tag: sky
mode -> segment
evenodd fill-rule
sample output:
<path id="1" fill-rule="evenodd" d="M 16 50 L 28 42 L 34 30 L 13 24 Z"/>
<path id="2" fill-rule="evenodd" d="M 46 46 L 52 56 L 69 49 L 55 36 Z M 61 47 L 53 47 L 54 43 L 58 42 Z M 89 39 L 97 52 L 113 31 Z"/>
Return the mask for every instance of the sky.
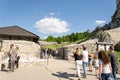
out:
<path id="1" fill-rule="evenodd" d="M 116 0 L 0 0 L 0 27 L 3 27 L 12 26 L 16 25 L 29 31 L 37 35 L 42 39 L 48 38 L 46 37 L 51 35 L 55 37 L 58 36 L 68 35 L 74 32 L 74 33 L 79 32 L 83 32 L 88 30 L 92 31 L 94 30 L 96 26 L 102 26 L 110 22 L 111 20 L 111 18 L 114 13 L 116 9 Z"/>

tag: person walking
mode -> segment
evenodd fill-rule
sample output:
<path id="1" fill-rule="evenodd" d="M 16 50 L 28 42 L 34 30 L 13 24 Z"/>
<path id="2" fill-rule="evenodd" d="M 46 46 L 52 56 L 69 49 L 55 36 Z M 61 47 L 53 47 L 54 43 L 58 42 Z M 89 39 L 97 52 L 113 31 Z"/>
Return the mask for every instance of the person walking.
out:
<path id="1" fill-rule="evenodd" d="M 83 46 L 83 52 L 82 50 L 83 58 L 83 63 L 82 63 L 84 74 L 83 72 L 83 77 L 86 78 L 87 70 L 86 69 L 88 62 L 88 50 L 87 52 L 86 47 Z"/>
<path id="2" fill-rule="evenodd" d="M 82 56 L 80 48 L 76 48 L 76 52 L 74 54 L 75 62 L 76 70 L 78 78 L 78 80 L 82 80 L 79 78 L 81 77 L 80 72 L 80 65 L 82 65 L 83 54 Z"/>
<path id="3" fill-rule="evenodd" d="M 20 57 L 19 47 L 16 47 L 16 59 L 15 64 L 17 69 L 19 67 L 19 63 Z"/>
<path id="4" fill-rule="evenodd" d="M 90 53 L 88 56 L 88 63 L 89 71 L 92 72 L 92 60 L 93 62 L 92 57 Z"/>
<path id="5" fill-rule="evenodd" d="M 99 70 L 99 61 L 98 56 L 96 56 L 94 61 L 95 65 L 94 63 L 95 69 L 95 73 L 98 78 Z"/>
<path id="6" fill-rule="evenodd" d="M 98 52 L 99 64 L 99 80 L 110 80 L 111 75 L 112 71 L 111 64 L 110 65 L 110 60 L 107 54 L 104 50 L 102 50 Z"/>
<path id="7" fill-rule="evenodd" d="M 114 80 L 117 80 L 116 75 L 116 73 L 118 69 L 118 54 L 114 51 L 114 47 L 112 46 L 109 47 L 110 54 L 109 55 L 111 63 L 112 69 L 112 74 L 114 78 Z"/>
<path id="8" fill-rule="evenodd" d="M 9 56 L 9 65 L 8 65 L 10 69 L 10 71 L 14 72 L 14 68 L 16 57 L 16 50 L 14 49 L 14 45 L 12 44 L 10 45 Z"/>

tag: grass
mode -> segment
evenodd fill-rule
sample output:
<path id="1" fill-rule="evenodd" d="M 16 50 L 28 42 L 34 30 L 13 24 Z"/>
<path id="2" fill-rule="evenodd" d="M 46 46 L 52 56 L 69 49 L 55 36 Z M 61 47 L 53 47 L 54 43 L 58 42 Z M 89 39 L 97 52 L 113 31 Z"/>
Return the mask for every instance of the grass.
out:
<path id="1" fill-rule="evenodd" d="M 118 55 L 119 61 L 120 59 L 120 51 L 116 51 L 116 52 Z M 118 70 L 118 74 L 120 74 L 120 61 L 119 63 Z"/>
<path id="2" fill-rule="evenodd" d="M 119 61 L 120 59 L 120 51 L 115 51 L 118 55 Z"/>
<path id="3" fill-rule="evenodd" d="M 53 49 L 60 48 L 69 44 L 59 44 L 57 45 L 47 45 L 43 47 L 45 48 L 49 48 Z"/>
<path id="4" fill-rule="evenodd" d="M 88 37 L 85 38 L 74 42 L 77 44 L 81 43 L 89 39 Z"/>
<path id="5" fill-rule="evenodd" d="M 118 54 L 118 58 L 120 61 L 120 51 L 114 51 Z M 107 51 L 108 54 L 111 52 Z"/>

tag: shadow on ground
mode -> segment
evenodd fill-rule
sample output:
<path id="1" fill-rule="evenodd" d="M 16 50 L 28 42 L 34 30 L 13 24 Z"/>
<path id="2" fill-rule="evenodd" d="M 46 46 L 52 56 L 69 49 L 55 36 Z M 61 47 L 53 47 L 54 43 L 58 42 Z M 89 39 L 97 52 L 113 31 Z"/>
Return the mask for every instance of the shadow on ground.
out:
<path id="1" fill-rule="evenodd" d="M 52 73 L 52 75 L 58 77 L 58 78 L 62 78 L 70 80 L 75 80 L 70 77 L 74 77 L 76 75 L 74 74 L 69 74 L 66 72 L 58 72 L 56 73 Z"/>
<path id="2" fill-rule="evenodd" d="M 8 70 L 6 69 L 0 71 L 4 72 L 8 72 Z"/>

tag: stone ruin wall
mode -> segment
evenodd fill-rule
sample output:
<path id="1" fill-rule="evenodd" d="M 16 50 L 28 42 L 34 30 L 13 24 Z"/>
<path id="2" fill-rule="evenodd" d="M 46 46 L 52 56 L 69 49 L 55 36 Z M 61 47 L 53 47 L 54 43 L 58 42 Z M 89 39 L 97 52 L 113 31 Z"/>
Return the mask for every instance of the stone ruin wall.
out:
<path id="1" fill-rule="evenodd" d="M 95 53 L 96 51 L 96 42 L 98 42 L 98 39 L 90 39 L 92 40 L 88 40 L 79 44 L 73 44 L 66 46 L 67 48 L 68 56 L 68 60 L 69 60 L 73 59 L 71 55 L 75 52 L 76 48 L 79 47 L 82 49 L 81 45 L 82 47 L 82 45 L 86 46 L 88 51 L 90 52 L 88 53 Z M 120 40 L 120 28 L 116 28 L 114 29 L 104 31 L 108 33 L 109 33 L 111 38 L 111 43 L 113 43 L 113 45 L 117 44 Z"/>
<path id="2" fill-rule="evenodd" d="M 20 55 L 21 53 L 21 58 L 26 59 L 33 57 L 34 59 L 34 57 L 39 58 L 40 56 L 40 45 L 39 45 L 35 43 L 30 41 L 16 40 L 3 40 L 2 46 L 2 50 L 4 53 L 6 55 L 10 48 L 10 44 L 14 44 L 16 46 L 14 47 L 19 47 Z"/>
<path id="3" fill-rule="evenodd" d="M 106 32 L 110 34 L 112 41 L 112 42 L 114 45 L 120 41 L 120 28 L 114 28 L 116 29 L 107 30 Z"/>
<path id="4" fill-rule="evenodd" d="M 98 39 L 90 39 L 92 40 L 88 40 L 79 44 L 73 44 L 66 46 L 65 45 L 66 50 L 65 48 L 68 58 L 67 56 L 68 60 L 72 61 L 70 60 L 74 60 L 73 55 L 75 52 L 77 50 L 75 49 L 79 47 L 82 51 L 82 49 L 83 44 L 87 49 L 89 53 L 95 53 L 96 51 L 96 41 L 97 43 Z M 62 50 L 61 53 L 62 55 Z M 63 48 L 64 48 L 64 47 L 63 47 Z"/>

